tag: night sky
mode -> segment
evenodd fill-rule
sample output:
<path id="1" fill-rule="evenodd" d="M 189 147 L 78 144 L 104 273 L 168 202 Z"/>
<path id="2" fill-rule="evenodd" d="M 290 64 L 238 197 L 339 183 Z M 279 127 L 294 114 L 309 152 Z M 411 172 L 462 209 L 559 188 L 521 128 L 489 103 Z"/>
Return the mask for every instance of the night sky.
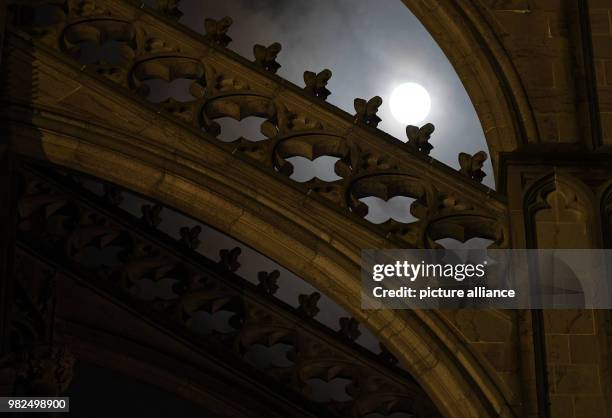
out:
<path id="1" fill-rule="evenodd" d="M 303 71 L 308 70 L 317 72 L 325 68 L 332 69 L 333 75 L 328 86 L 332 93 L 327 101 L 350 113 L 354 114 L 353 101 L 356 97 L 368 99 L 376 95 L 382 96 L 384 102 L 379 112 L 382 121 L 378 127 L 401 140 L 406 141 L 405 126 L 394 119 L 388 106 L 390 94 L 397 85 L 406 82 L 415 82 L 425 86 L 432 98 L 432 111 L 424 123 L 431 122 L 437 127 L 431 141 L 434 146 L 431 156 L 458 169 L 457 154 L 462 151 L 472 153 L 482 150 L 487 150 L 483 132 L 473 107 L 458 77 L 442 51 L 421 24 L 400 0 L 271 0 L 181 0 L 181 9 L 185 14 L 180 22 L 199 32 L 204 32 L 204 18 L 218 19 L 229 15 L 234 22 L 228 33 L 234 40 L 228 47 L 249 59 L 253 59 L 252 50 L 255 43 L 267 45 L 279 41 L 283 48 L 278 58 L 281 67 L 277 74 L 303 87 Z M 485 169 L 488 175 L 484 184 L 493 185 L 489 161 Z"/>
<path id="2" fill-rule="evenodd" d="M 325 68 L 332 69 L 333 75 L 327 87 L 333 92 L 327 101 L 354 115 L 353 101 L 357 97 L 369 99 L 377 94 L 384 99 L 378 114 L 383 119 L 378 127 L 402 141 L 406 141 L 405 125 L 394 119 L 389 107 L 390 96 L 394 88 L 403 83 L 414 82 L 426 87 L 432 99 L 432 110 L 422 125 L 430 121 L 437 127 L 430 142 L 434 147 L 430 155 L 452 167 L 458 168 L 458 152 L 474 153 L 481 150 L 487 151 L 484 135 L 475 111 L 457 75 L 442 51 L 421 24 L 400 0 L 269 0 L 181 0 L 180 7 L 184 14 L 180 22 L 203 34 L 205 18 L 219 19 L 229 15 L 234 22 L 228 33 L 233 39 L 229 48 L 251 60 L 255 43 L 266 45 L 279 41 L 283 47 L 277 59 L 282 66 L 277 74 L 302 87 L 304 70 L 318 72 Z M 397 196 L 385 202 L 375 197 L 368 197 L 361 200 L 370 207 L 367 219 L 375 223 L 381 223 L 391 218 L 405 222 L 414 221 L 409 209 L 412 198 Z M 324 156 L 312 162 L 300 157 L 288 158 L 295 168 L 291 179 L 301 182 L 317 177 L 327 181 L 339 180 L 333 169 L 336 158 Z M 262 119 L 250 116 L 239 122 L 228 118 L 218 119 L 222 129 L 220 140 L 233 141 L 243 136 L 254 141 L 265 138 L 259 131 Z M 188 80 L 177 80 L 169 87 L 159 80 L 150 82 L 152 93 L 150 100 L 163 101 L 171 95 L 176 99 L 190 100 Z M 483 168 L 487 174 L 483 182 L 486 186 L 495 187 L 489 159 Z"/>

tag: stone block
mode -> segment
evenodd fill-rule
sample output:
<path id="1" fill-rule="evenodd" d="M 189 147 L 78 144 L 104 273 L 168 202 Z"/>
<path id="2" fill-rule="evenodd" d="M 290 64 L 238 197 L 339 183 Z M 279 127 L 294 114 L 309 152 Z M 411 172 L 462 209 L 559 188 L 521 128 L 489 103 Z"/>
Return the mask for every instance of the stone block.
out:
<path id="1" fill-rule="evenodd" d="M 512 324 L 505 319 L 489 311 L 475 310 L 460 310 L 454 318 L 455 325 L 468 341 L 475 342 L 505 342 L 510 338 L 512 330 Z"/>
<path id="2" fill-rule="evenodd" d="M 601 396 L 575 396 L 574 399 L 574 407 L 576 412 L 576 416 L 580 418 L 602 418 L 607 416 L 606 411 L 606 406 L 604 398 Z"/>
<path id="3" fill-rule="evenodd" d="M 551 28 L 551 16 L 547 13 L 538 11 L 533 13 L 520 13 L 496 12 L 495 15 L 502 28 L 503 41 L 511 52 L 516 52 L 517 49 L 542 47 L 550 41 L 552 31 L 557 29 Z"/>
<path id="4" fill-rule="evenodd" d="M 562 248 L 570 242 L 576 243 L 577 242 L 583 243 L 588 242 L 588 233 L 585 227 L 585 223 L 579 220 L 565 219 L 562 223 L 551 218 L 555 215 L 561 214 L 567 217 L 574 215 L 573 213 L 552 212 L 546 213 L 542 210 L 536 216 L 541 217 L 547 216 L 547 219 L 537 219 L 536 223 L 537 233 L 537 241 L 539 248 Z"/>
<path id="5" fill-rule="evenodd" d="M 559 142 L 563 142 L 567 143 L 576 142 L 580 140 L 576 125 L 575 114 L 560 114 L 558 116 L 559 138 Z"/>
<path id="6" fill-rule="evenodd" d="M 527 70 L 524 74 L 528 86 L 536 88 L 555 88 L 555 77 L 552 60 L 544 58 L 545 59 L 532 60 Z"/>
<path id="7" fill-rule="evenodd" d="M 590 10 L 601 9 L 608 9 L 612 8 L 612 6 L 610 2 L 610 0 L 589 0 L 589 8 Z"/>
<path id="8" fill-rule="evenodd" d="M 556 114 L 552 113 L 546 114 L 536 114 L 536 123 L 537 123 L 541 139 L 544 142 L 557 142 L 559 139 L 559 130 L 558 125 L 557 118 Z"/>
<path id="9" fill-rule="evenodd" d="M 605 9 L 596 9 L 590 11 L 591 29 L 593 34 L 610 34 L 610 20 L 609 11 Z"/>
<path id="10" fill-rule="evenodd" d="M 553 395 L 550 397 L 551 407 L 551 416 L 555 418 L 574 418 L 574 409 L 573 400 L 571 396 L 563 396 Z"/>
<path id="11" fill-rule="evenodd" d="M 518 13 L 528 11 L 530 10 L 530 5 L 528 0 L 487 0 L 483 2 L 489 8 L 496 11 L 501 11 L 516 12 Z"/>
<path id="12" fill-rule="evenodd" d="M 566 364 L 570 363 L 570 352 L 569 335 L 546 335 L 546 345 L 548 361 L 549 364 Z"/>
<path id="13" fill-rule="evenodd" d="M 612 112 L 612 85 L 605 86 L 599 86 L 598 91 L 599 107 L 601 112 Z M 610 80 L 612 83 L 612 76 Z"/>
<path id="14" fill-rule="evenodd" d="M 599 349 L 597 336 L 593 335 L 569 335 L 571 364 L 595 364 L 599 362 Z"/>
<path id="15" fill-rule="evenodd" d="M 595 68 L 597 85 L 600 86 L 608 84 L 606 80 L 608 78 L 612 83 L 612 68 L 608 69 L 611 71 L 609 78 L 608 75 L 608 70 L 606 67 L 606 62 L 602 60 L 595 60 Z"/>
<path id="16" fill-rule="evenodd" d="M 601 121 L 604 140 L 604 143 L 608 145 L 612 144 L 612 112 L 600 112 L 600 119 Z"/>
<path id="17" fill-rule="evenodd" d="M 504 372 L 509 372 L 516 371 L 517 367 L 517 361 L 516 354 L 513 350 L 514 346 L 507 343 L 474 343 L 472 346 L 486 358 L 497 371 Z"/>
<path id="18" fill-rule="evenodd" d="M 598 366 L 594 365 L 557 365 L 552 367 L 553 372 L 548 375 L 551 380 L 551 392 L 558 394 L 599 394 L 601 390 L 599 372 Z"/>
<path id="19" fill-rule="evenodd" d="M 595 58 L 600 59 L 612 59 L 612 36 L 606 35 L 595 35 L 592 37 L 593 45 L 593 50 Z"/>
<path id="20" fill-rule="evenodd" d="M 544 312 L 546 334 L 581 334 L 583 335 L 594 334 L 593 310 L 548 310 Z"/>

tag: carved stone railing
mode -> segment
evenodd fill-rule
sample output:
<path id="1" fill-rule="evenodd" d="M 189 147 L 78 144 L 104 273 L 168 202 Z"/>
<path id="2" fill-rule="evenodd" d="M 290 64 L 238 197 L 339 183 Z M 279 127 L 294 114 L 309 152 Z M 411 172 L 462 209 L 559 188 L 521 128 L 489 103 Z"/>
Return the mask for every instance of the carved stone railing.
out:
<path id="1" fill-rule="evenodd" d="M 10 354 L 0 359 L 0 373 L 3 377 L 12 376 L 9 381 L 3 380 L 5 390 L 12 386 L 12 395 L 29 396 L 59 396 L 67 390 L 72 380 L 75 357 L 65 345 L 60 344 L 53 338 L 55 302 L 54 281 L 61 279 L 55 270 L 39 262 L 17 248 L 15 254 L 14 282 L 15 292 L 10 313 L 11 332 L 7 342 Z"/>
<path id="2" fill-rule="evenodd" d="M 436 247 L 440 238 L 453 238 L 463 242 L 475 236 L 492 240 L 493 246 L 504 247 L 508 242 L 506 208 L 503 197 L 478 183 L 484 174 L 481 170 L 486 154 L 460 154 L 461 171 L 456 171 L 428 156 L 431 147 L 427 142 L 433 130 L 433 125 L 406 128 L 409 142 L 405 144 L 376 129 L 380 98 L 355 100 L 356 115 L 352 116 L 323 101 L 330 92 L 324 87 L 332 72 L 305 72 L 306 87 L 301 89 L 273 74 L 278 67 L 276 57 L 281 45 L 255 46 L 255 62 L 251 62 L 225 48 L 230 40 L 225 33 L 231 21 L 206 21 L 206 35 L 200 35 L 172 21 L 177 15 L 175 8 L 164 10 L 165 16 L 139 3 L 125 0 L 50 0 L 34 6 L 14 7 L 11 20 L 14 33 L 31 38 L 35 47 L 48 48 L 73 58 L 77 66 L 86 45 L 101 45 L 110 41 L 114 49 L 114 62 L 99 61 L 82 65 L 82 72 L 109 80 L 141 97 L 143 105 L 172 117 L 177 124 L 201 134 L 203 140 L 214 141 L 230 153 L 243 155 L 249 163 L 275 175 L 289 177 L 294 170 L 289 158 L 298 156 L 313 160 L 322 156 L 336 157 L 335 172 L 341 179 L 329 182 L 318 179 L 293 186 L 307 189 L 307 194 L 317 196 L 352 216 L 365 217 L 369 208 L 361 200 L 372 196 L 387 200 L 399 195 L 414 199 L 409 212 L 418 220 L 408 223 L 391 220 L 376 227 L 380 234 L 402 241 L 406 247 Z M 232 142 L 218 140 L 222 128 L 217 120 L 225 117 L 241 120 L 250 117 L 262 118 L 261 131 L 265 139 L 258 141 L 240 138 Z M 192 100 L 178 101 L 172 97 L 159 104 L 147 103 L 151 80 L 175 81 L 181 79 L 189 80 Z"/>
<path id="3" fill-rule="evenodd" d="M 417 417 L 440 417 L 435 407 L 417 383 L 405 372 L 393 366 L 392 356 L 385 350 L 378 357 L 353 343 L 359 334 L 357 321 L 348 317 L 340 319 L 340 331 L 333 331 L 312 320 L 318 311 L 318 293 L 300 296 L 298 309 L 293 308 L 275 298 L 277 273 L 260 273 L 257 287 L 233 273 L 239 267 L 237 249 L 221 251 L 221 262 L 213 262 L 196 252 L 199 229 L 181 227 L 179 240 L 174 240 L 155 229 L 160 221 L 160 206 L 143 205 L 141 219 L 137 219 L 114 206 L 120 196 L 116 188 L 106 184 L 104 197 L 97 196 L 81 186 L 69 175 L 21 166 L 23 190 L 18 203 L 18 229 L 20 241 L 102 289 L 128 300 L 135 307 L 143 310 L 160 324 L 189 337 L 196 343 L 222 350 L 241 359 L 256 345 L 272 347 L 281 343 L 292 347 L 286 357 L 293 363 L 285 367 L 270 367 L 262 371 L 307 399 L 311 398 L 311 379 L 321 379 L 328 382 L 338 378 L 349 380 L 346 391 L 351 399 L 343 402 L 329 401 L 324 405 L 333 416 L 360 417 L 372 413 L 390 414 L 399 411 L 413 414 Z M 200 311 L 213 315 L 223 312 L 231 314 L 227 323 L 232 331 L 195 332 L 188 321 Z M 145 281 L 156 282 L 173 279 L 172 294 L 162 300 L 143 300 L 132 293 L 133 284 Z M 103 251 L 116 257 L 100 256 Z M 97 256 L 91 256 L 91 251 L 98 251 Z"/>

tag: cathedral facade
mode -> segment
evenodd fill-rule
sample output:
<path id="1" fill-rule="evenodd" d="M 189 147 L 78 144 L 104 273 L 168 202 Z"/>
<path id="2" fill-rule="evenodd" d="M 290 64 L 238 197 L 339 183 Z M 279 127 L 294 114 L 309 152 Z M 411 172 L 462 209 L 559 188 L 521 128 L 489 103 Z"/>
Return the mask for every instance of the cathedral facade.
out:
<path id="1" fill-rule="evenodd" d="M 361 249 L 439 248 L 438 239 L 487 239 L 491 248 L 608 248 L 612 240 L 612 0 L 403 0 L 448 56 L 471 98 L 487 140 L 488 153 L 460 154 L 458 171 L 428 156 L 432 126 L 409 127 L 405 145 L 377 129 L 380 98 L 357 98 L 352 115 L 327 103 L 329 71 L 313 68 L 304 73 L 304 85 L 297 86 L 277 76 L 279 44 L 255 45 L 253 58 L 243 58 L 228 49 L 231 19 L 207 20 L 204 35 L 179 25 L 178 1 L 158 1 L 155 9 L 134 0 L 39 0 L 7 2 L 0 11 L 2 127 L 0 181 L 0 347 L 2 396 L 70 396 L 73 412 L 95 417 L 92 404 L 118 386 L 131 413 L 150 416 L 166 408 L 186 416 L 237 417 L 301 417 L 600 418 L 612 416 L 612 318 L 608 310 L 365 310 L 361 308 Z M 199 225 L 176 225 L 178 239 L 161 230 L 168 210 L 193 219 L 257 251 L 317 289 L 299 296 L 296 307 L 277 299 L 279 271 L 261 271 L 250 282 L 239 275 L 241 247 L 224 248 L 214 260 L 196 251 L 204 237 Z M 371 224 L 361 199 L 372 196 L 385 200 L 401 195 L 415 199 L 409 209 L 418 221 Z M 323 156 L 336 157 L 337 181 L 292 182 L 292 156 L 313 159 Z M 261 117 L 263 140 L 220 141 L 220 117 L 239 119 Z M 192 101 L 149 102 L 149 80 L 188 80 Z M 333 330 L 316 321 L 322 294 L 350 313 Z M 82 63 L 83 44 L 111 42 L 119 59 Z M 257 367 L 252 360 L 256 348 L 285 347 L 283 363 Z M 136 297 L 134 287 L 169 281 L 164 297 Z M 365 349 L 355 341 L 366 327 L 381 344 L 377 352 Z M 485 158 L 493 162 L 496 190 L 481 185 Z M 344 397 L 326 398 L 318 388 L 342 380 Z M 202 317 L 211 321 L 196 333 L 193 327 Z"/>

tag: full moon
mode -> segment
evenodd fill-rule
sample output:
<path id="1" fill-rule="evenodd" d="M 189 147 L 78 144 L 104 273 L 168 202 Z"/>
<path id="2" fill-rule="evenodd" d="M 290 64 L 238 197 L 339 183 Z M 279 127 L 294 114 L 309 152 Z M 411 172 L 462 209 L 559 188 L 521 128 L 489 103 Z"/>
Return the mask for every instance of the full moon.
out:
<path id="1" fill-rule="evenodd" d="M 429 114 L 431 107 L 431 99 L 426 89 L 417 83 L 410 82 L 402 84 L 395 88 L 390 97 L 390 109 L 393 116 L 400 122 L 406 124 L 417 124 L 423 121 Z"/>

